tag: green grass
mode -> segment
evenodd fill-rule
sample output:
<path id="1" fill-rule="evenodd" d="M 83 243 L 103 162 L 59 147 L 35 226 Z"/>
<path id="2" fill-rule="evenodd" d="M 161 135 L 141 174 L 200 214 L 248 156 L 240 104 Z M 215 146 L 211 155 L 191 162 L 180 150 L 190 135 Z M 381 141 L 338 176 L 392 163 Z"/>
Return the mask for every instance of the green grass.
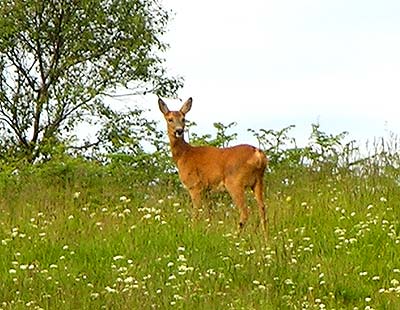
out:
<path id="1" fill-rule="evenodd" d="M 248 226 L 241 235 L 237 235 L 238 212 L 233 209 L 227 196 L 212 197 L 211 211 L 204 210 L 199 221 L 193 224 L 190 218 L 190 199 L 183 188 L 162 182 L 149 184 L 138 179 L 128 171 L 119 170 L 112 173 L 94 165 L 77 163 L 71 166 L 50 165 L 21 172 L 17 175 L 1 174 L 0 182 L 0 309 L 272 309 L 400 309 L 400 189 L 395 175 L 380 175 L 373 171 L 357 177 L 347 172 L 335 173 L 305 169 L 297 171 L 283 168 L 266 175 L 269 228 L 269 241 L 265 243 L 258 221 L 258 213 L 254 204 Z"/>

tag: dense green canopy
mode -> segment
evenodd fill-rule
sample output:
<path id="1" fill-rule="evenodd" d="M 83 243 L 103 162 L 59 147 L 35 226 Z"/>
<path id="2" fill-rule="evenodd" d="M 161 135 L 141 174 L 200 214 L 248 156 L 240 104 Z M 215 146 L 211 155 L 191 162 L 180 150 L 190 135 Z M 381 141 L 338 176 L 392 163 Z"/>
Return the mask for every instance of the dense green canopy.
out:
<path id="1" fill-rule="evenodd" d="M 44 144 L 67 139 L 78 123 L 97 117 L 103 118 L 114 115 L 110 109 L 103 101 L 104 94 L 112 92 L 118 87 L 128 87 L 131 93 L 139 94 L 151 92 L 161 95 L 173 94 L 181 85 L 181 79 L 167 77 L 163 59 L 160 54 L 168 47 L 161 39 L 169 19 L 169 13 L 160 6 L 157 1 L 147 0 L 29 0 L 25 1 L 7 0 L 0 3 L 0 134 L 2 147 L 17 152 L 32 161 L 39 154 L 39 150 Z"/>

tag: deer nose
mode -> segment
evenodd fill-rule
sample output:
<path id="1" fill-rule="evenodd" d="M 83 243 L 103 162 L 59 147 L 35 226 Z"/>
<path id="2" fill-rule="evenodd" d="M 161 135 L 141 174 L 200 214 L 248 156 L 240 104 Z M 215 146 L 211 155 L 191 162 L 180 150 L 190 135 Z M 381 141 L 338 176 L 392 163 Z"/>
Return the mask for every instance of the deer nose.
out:
<path id="1" fill-rule="evenodd" d="M 177 128 L 175 131 L 175 135 L 178 137 L 182 136 L 184 132 L 183 128 Z"/>

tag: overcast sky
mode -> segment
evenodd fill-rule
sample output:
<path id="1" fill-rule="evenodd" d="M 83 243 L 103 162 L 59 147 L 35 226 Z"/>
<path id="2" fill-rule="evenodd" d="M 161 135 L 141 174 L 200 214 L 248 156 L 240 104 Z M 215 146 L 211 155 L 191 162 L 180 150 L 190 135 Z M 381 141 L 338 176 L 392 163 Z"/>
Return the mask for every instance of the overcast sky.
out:
<path id="1" fill-rule="evenodd" d="M 185 77 L 185 85 L 178 95 L 183 100 L 193 96 L 193 107 L 188 117 L 206 131 L 212 132 L 212 123 L 218 121 L 226 124 L 234 121 L 238 123 L 235 129 L 242 139 L 249 139 L 246 135 L 247 128 L 279 129 L 294 124 L 297 129 L 292 133 L 301 140 L 307 140 L 311 131 L 311 124 L 319 122 L 323 130 L 329 133 L 349 131 L 352 138 L 363 140 L 385 135 L 390 130 L 400 135 L 400 0 L 249 0 L 245 1 L 225 0 L 204 0 L 200 1 L 164 0 L 162 5 L 175 13 L 165 40 L 171 45 L 166 57 L 171 72 Z M 167 101 L 174 108 L 180 108 L 180 101 Z M 160 116 L 156 104 L 152 110 L 155 119 Z"/>

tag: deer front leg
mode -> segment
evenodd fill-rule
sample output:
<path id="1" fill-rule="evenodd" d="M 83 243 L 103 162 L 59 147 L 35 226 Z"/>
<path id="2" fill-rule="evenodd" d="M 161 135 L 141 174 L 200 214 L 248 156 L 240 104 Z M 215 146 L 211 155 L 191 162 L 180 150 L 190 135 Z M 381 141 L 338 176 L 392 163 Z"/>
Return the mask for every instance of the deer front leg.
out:
<path id="1" fill-rule="evenodd" d="M 195 222 L 198 218 L 199 209 L 201 208 L 201 203 L 202 201 L 201 196 L 202 192 L 200 188 L 194 187 L 196 188 L 190 188 L 189 191 L 191 197 L 192 205 L 192 218 Z"/>

